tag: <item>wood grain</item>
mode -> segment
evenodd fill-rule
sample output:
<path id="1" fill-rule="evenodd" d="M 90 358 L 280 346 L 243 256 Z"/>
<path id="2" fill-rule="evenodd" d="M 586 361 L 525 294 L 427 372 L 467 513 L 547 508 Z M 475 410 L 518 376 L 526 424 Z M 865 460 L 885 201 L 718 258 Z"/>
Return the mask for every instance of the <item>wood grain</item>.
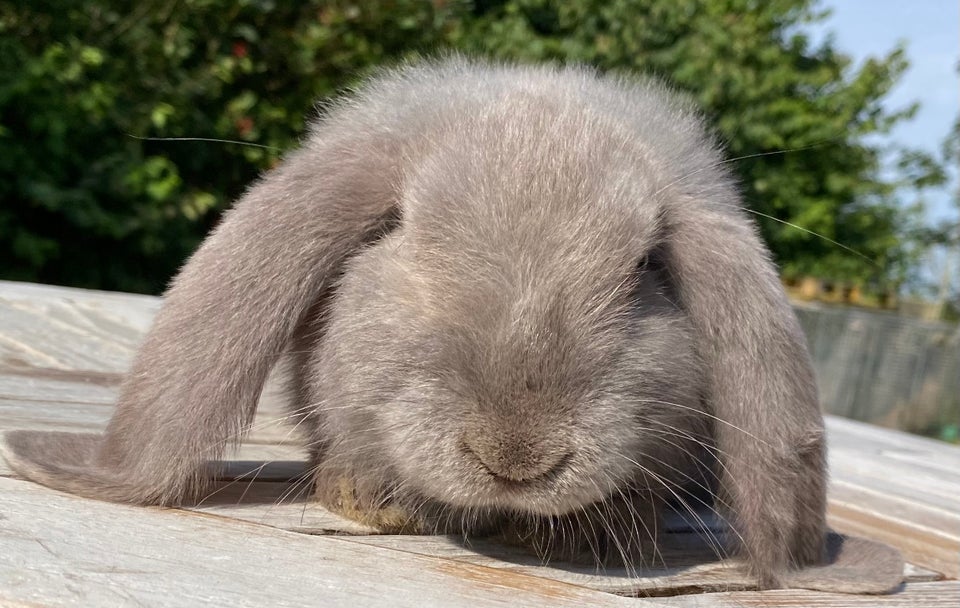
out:
<path id="1" fill-rule="evenodd" d="M 144 605 L 155 606 L 443 606 L 454 604 L 485 606 L 618 606 L 639 605 L 627 599 L 547 579 L 366 545 L 332 537 L 311 536 L 181 511 L 129 507 L 76 498 L 21 481 L 0 479 L 0 605 L 18 602 L 33 605 L 124 606 Z"/>
<path id="2" fill-rule="evenodd" d="M 656 599 L 658 605 L 681 608 L 735 608 L 785 606 L 811 608 L 870 608 L 874 607 L 933 608 L 956 608 L 960 603 L 960 581 L 942 581 L 906 585 L 900 592 L 889 595 L 853 595 L 795 590 L 779 590 L 759 592 L 737 592 L 709 594 Z"/>
<path id="3" fill-rule="evenodd" d="M 960 448 L 936 441 L 852 421 L 828 417 L 829 459 L 831 478 L 828 514 L 829 524 L 839 531 L 883 541 L 900 549 L 908 561 L 954 578 L 960 578 Z"/>
<path id="4" fill-rule="evenodd" d="M 563 564 L 544 564 L 524 550 L 491 540 L 425 536 L 384 536 L 311 503 L 305 485 L 290 484 L 304 472 L 304 452 L 295 431 L 286 423 L 282 372 L 272 376 L 249 436 L 239 448 L 230 452 L 213 493 L 198 504 L 181 511 L 133 508 L 74 498 L 14 478 L 0 461 L 0 605 L 200 605 L 434 605 L 646 605 L 597 591 L 636 596 L 705 593 L 657 598 L 658 604 L 688 606 L 799 605 L 819 606 L 958 605 L 958 583 L 939 579 L 960 574 L 960 448 L 846 420 L 827 417 L 831 475 L 829 518 L 836 529 L 897 545 L 909 559 L 904 590 L 890 597 L 851 596 L 802 591 L 755 592 L 736 563 L 715 561 L 682 525 L 674 526 L 660 563 L 636 572 Z M 0 282 L 0 431 L 14 429 L 101 431 L 110 416 L 122 374 L 159 304 L 156 298 Z"/>

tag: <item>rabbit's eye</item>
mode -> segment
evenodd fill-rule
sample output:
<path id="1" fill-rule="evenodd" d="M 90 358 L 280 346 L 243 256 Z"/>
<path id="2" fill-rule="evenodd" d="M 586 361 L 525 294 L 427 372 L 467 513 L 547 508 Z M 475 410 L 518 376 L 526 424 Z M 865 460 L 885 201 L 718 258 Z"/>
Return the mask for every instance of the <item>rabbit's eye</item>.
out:
<path id="1" fill-rule="evenodd" d="M 655 302 L 667 305 L 671 308 L 679 309 L 681 300 L 673 277 L 670 271 L 667 247 L 659 246 L 648 252 L 637 260 L 634 269 L 632 296 L 638 301 L 647 303 Z"/>
<path id="2" fill-rule="evenodd" d="M 645 255 L 640 258 L 637 261 L 634 268 L 636 273 L 641 274 L 646 271 L 650 261 L 648 255 Z"/>
<path id="3" fill-rule="evenodd" d="M 650 273 L 665 273 L 667 269 L 667 254 L 663 246 L 657 246 L 647 252 L 638 259 L 634 268 L 635 272 L 639 275 Z"/>

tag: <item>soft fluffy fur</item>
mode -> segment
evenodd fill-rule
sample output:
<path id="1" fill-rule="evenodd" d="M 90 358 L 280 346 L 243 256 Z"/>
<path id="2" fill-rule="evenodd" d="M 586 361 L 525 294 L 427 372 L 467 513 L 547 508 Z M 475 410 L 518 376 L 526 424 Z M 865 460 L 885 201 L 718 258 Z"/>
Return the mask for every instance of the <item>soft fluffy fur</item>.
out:
<path id="1" fill-rule="evenodd" d="M 492 66 L 452 60 L 382 74 L 331 107 L 303 144 L 237 202 L 177 277 L 123 384 L 116 413 L 103 436 L 18 433 L 9 436 L 10 459 L 18 472 L 52 487 L 117 502 L 173 504 L 204 488 L 203 467 L 250 423 L 268 371 L 286 348 L 295 351 L 295 407 L 318 467 L 318 491 L 333 503 L 346 478 L 358 501 L 374 510 L 388 501 L 421 518 L 429 530 L 479 526 L 506 518 L 537 530 L 563 528 L 597 542 L 592 513 L 606 514 L 606 537 L 627 558 L 647 534 L 639 514 L 663 501 L 690 502 L 692 490 L 715 490 L 762 585 L 775 587 L 788 568 L 818 563 L 824 555 L 825 455 L 823 424 L 806 345 L 769 258 L 712 143 L 692 110 L 656 84 L 621 81 L 578 68 Z"/>

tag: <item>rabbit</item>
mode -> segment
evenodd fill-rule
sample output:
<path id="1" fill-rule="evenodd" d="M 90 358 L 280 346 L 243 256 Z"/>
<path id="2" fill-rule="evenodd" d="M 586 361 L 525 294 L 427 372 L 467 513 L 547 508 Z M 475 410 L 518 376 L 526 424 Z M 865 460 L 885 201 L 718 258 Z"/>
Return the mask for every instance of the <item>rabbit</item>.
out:
<path id="1" fill-rule="evenodd" d="M 31 480 L 78 495 L 126 503 L 176 505 L 210 487 L 207 464 L 250 425 L 266 376 L 284 351 L 292 351 L 292 411 L 309 450 L 319 499 L 391 530 L 478 532 L 505 521 L 549 551 L 604 542 L 625 559 L 649 549 L 643 541 L 667 502 L 689 504 L 706 490 L 732 526 L 735 547 L 762 588 L 781 586 L 786 573 L 825 560 L 826 473 L 824 424 L 808 350 L 768 252 L 747 215 L 721 153 L 693 106 L 657 82 L 603 75 L 584 67 L 500 64 L 450 57 L 383 71 L 327 107 L 302 144 L 244 194 L 180 271 L 122 384 L 115 412 L 103 435 L 18 431 L 7 434 L 6 455 L 14 469 Z"/>

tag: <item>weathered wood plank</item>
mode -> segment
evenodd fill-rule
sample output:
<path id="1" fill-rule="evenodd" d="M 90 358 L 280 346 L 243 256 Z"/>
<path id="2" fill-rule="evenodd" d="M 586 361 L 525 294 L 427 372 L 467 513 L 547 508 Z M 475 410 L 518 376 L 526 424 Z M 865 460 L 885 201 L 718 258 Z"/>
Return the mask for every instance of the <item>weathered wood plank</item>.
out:
<path id="1" fill-rule="evenodd" d="M 938 506 L 925 504 L 916 498 L 910 499 L 886 493 L 882 489 L 849 481 L 845 479 L 834 479 L 829 488 L 829 503 L 846 506 L 854 504 L 865 512 L 874 514 L 886 520 L 911 524 L 919 528 L 952 540 L 960 547 L 960 514 Z"/>
<path id="2" fill-rule="evenodd" d="M 99 431 L 104 428 L 113 411 L 112 406 L 80 403 L 69 401 L 33 401 L 6 399 L 0 399 L 0 430 L 24 429 L 29 430 L 61 430 L 83 432 Z"/>
<path id="3" fill-rule="evenodd" d="M 904 568 L 904 578 L 905 582 L 928 582 L 944 580 L 945 576 L 941 573 L 907 562 Z"/>
<path id="4" fill-rule="evenodd" d="M 28 368 L 14 370 L 8 369 L 0 371 L 0 430 L 26 429 L 33 430 L 99 431 L 103 429 L 113 410 L 121 377 L 121 373 Z M 286 412 L 286 401 L 280 375 L 274 375 L 265 387 L 256 416 L 248 434 L 244 439 L 245 443 L 300 446 L 302 439 Z"/>
<path id="5" fill-rule="evenodd" d="M 4 299 L 17 300 L 25 300 L 38 302 L 53 301 L 67 301 L 76 302 L 93 301 L 108 306 L 116 304 L 125 317 L 138 318 L 136 312 L 146 307 L 156 308 L 160 299 L 155 296 L 100 290 L 14 281 L 0 280 L 0 294 Z M 149 317 L 145 322 L 149 323 Z"/>
<path id="6" fill-rule="evenodd" d="M 956 532 L 927 526 L 922 519 L 915 519 L 916 511 L 908 518 L 900 518 L 894 515 L 897 505 L 888 506 L 890 501 L 874 495 L 865 496 L 862 490 L 855 487 L 844 487 L 835 483 L 831 485 L 831 497 L 828 507 L 828 522 L 834 529 L 849 534 L 861 536 L 887 543 L 900 549 L 907 560 L 920 566 L 934 570 L 952 578 L 960 577 L 960 541 Z"/>
<path id="7" fill-rule="evenodd" d="M 909 559 L 921 565 L 956 576 L 955 548 L 960 542 L 960 514 L 932 507 L 924 501 L 925 491 L 917 490 L 912 503 L 883 493 L 882 479 L 875 475 L 873 488 L 862 486 L 872 478 L 858 473 L 859 467 L 843 465 L 835 475 L 831 490 L 831 523 L 840 530 L 883 540 L 901 548 Z M 15 376 L 2 375 L 0 387 L 20 398 L 34 391 L 45 401 L 25 401 L 0 398 L 0 428 L 26 428 L 56 430 L 100 431 L 110 416 L 114 389 L 97 384 L 83 383 L 56 378 L 28 379 L 20 384 Z M 277 505 L 262 501 L 252 504 L 232 504 L 221 501 L 215 505 L 203 505 L 201 510 L 282 528 L 311 533 L 336 531 L 357 534 L 367 530 L 331 514 L 318 506 L 284 501 Z M 267 419 L 257 418 L 251 438 L 243 444 L 240 452 L 229 457 L 252 461 L 297 460 L 303 457 L 299 442 L 288 426 L 269 414 Z M 841 450 L 835 450 L 830 463 L 851 459 Z M 77 402 L 56 401 L 57 398 L 71 398 Z M 10 475 L 4 464 L 0 474 Z M 252 470 L 257 464 L 233 466 L 247 466 Z M 79 402 L 88 398 L 90 403 Z"/>
<path id="8" fill-rule="evenodd" d="M 679 550 L 668 561 L 672 569 L 650 569 L 641 578 L 627 573 L 556 564 L 544 566 L 524 551 L 481 539 L 466 547 L 455 539 L 432 537 L 373 536 L 367 528 L 340 518 L 303 499 L 278 501 L 290 486 L 281 482 L 299 473 L 303 452 L 296 434 L 287 423 L 280 376 L 275 376 L 264 395 L 252 434 L 240 449 L 215 495 L 193 509 L 197 514 L 179 513 L 183 521 L 208 521 L 214 515 L 315 535 L 332 533 L 362 535 L 339 540 L 364 545 L 367 550 L 405 552 L 420 559 L 439 560 L 498 581 L 502 577 L 551 578 L 624 594 L 638 594 L 748 588 L 749 584 L 730 563 L 708 562 Z M 100 431 L 110 415 L 120 377 L 160 302 L 155 298 L 0 282 L 0 430 L 16 428 Z M 899 547 L 921 567 L 907 566 L 908 581 L 934 580 L 943 572 L 957 577 L 960 501 L 955 500 L 960 483 L 960 449 L 897 432 L 828 417 L 831 475 L 830 520 L 838 530 L 881 540 Z M 697 596 L 722 603 L 701 605 L 741 605 L 753 602 L 845 606 L 847 597 L 809 592 L 733 593 Z M 4 572 L 0 572 L 0 604 L 30 601 L 20 595 L 5 597 Z M 147 585 L 130 598 L 157 606 Z M 905 605 L 938 605 L 914 603 L 914 582 L 899 597 Z M 0 509 L 0 554 L 8 537 L 4 510 Z M 257 484 L 231 479 L 257 469 Z M 512 592 L 490 596 L 514 605 Z M 49 576 L 64 578 L 71 571 L 53 568 Z M 117 506 L 86 502 L 106 511 Z M 674 603 L 696 601 L 686 597 L 668 600 Z M 19 486 L 42 492 L 50 491 L 28 484 Z M 0 462 L 0 478 L 11 474 Z M 220 522 L 244 530 L 248 524 Z M 170 515 L 145 508 L 143 513 Z M 232 550 L 221 557 L 235 560 Z M 335 597 L 351 599 L 350 592 Z"/>
<path id="9" fill-rule="evenodd" d="M 917 508 L 938 509 L 955 514 L 960 522 L 960 507 L 957 498 L 960 494 L 960 475 L 944 473 L 933 470 L 924 463 L 909 463 L 884 457 L 875 457 L 869 453 L 859 453 L 848 449 L 842 450 L 833 450 L 829 458 L 831 478 L 848 483 L 853 483 L 865 489 L 900 499 L 905 502 L 915 504 Z"/>
<path id="10" fill-rule="evenodd" d="M 827 425 L 828 443 L 839 448 L 847 447 L 879 454 L 888 454 L 896 458 L 913 458 L 928 465 L 940 467 L 944 472 L 956 474 L 960 467 L 960 448 L 943 442 L 852 420 L 831 416 L 827 416 Z"/>
<path id="11" fill-rule="evenodd" d="M 315 501 L 309 500 L 310 484 L 308 479 L 296 484 L 260 481 L 252 483 L 242 480 L 220 482 L 197 505 L 183 507 L 187 510 L 230 518 L 299 533 L 318 535 L 370 535 L 378 532 L 374 529 L 330 512 Z"/>
<path id="12" fill-rule="evenodd" d="M 406 551 L 427 556 L 448 558 L 477 565 L 544 577 L 617 594 L 642 596 L 756 588 L 755 584 L 735 560 L 718 560 L 709 543 L 680 526 L 673 526 L 679 531 L 663 536 L 657 553 L 650 555 L 647 564 L 631 570 L 620 568 L 601 569 L 594 565 L 559 562 L 544 563 L 529 551 L 495 539 L 463 539 L 459 537 L 391 535 L 377 535 L 362 526 L 338 518 L 315 503 L 303 502 L 304 494 L 285 498 L 280 505 L 274 501 L 288 490 L 283 484 L 233 484 L 220 496 L 212 496 L 212 506 L 200 506 L 199 510 L 310 534 L 349 534 L 357 542 Z M 913 566 L 905 568 L 905 580 L 938 580 L 943 577 L 938 573 Z M 245 493 L 244 501 L 237 498 Z"/>
<path id="13" fill-rule="evenodd" d="M 699 542 L 686 543 L 681 535 L 672 535 L 647 567 L 640 566 L 632 571 L 621 568 L 600 569 L 596 566 L 558 562 L 544 563 L 530 552 L 492 540 L 478 539 L 466 543 L 456 537 L 383 535 L 349 537 L 355 542 L 407 551 L 421 555 L 439 557 L 510 572 L 543 577 L 611 593 L 628 596 L 668 595 L 708 591 L 755 589 L 756 585 L 737 562 L 730 560 L 719 561 Z"/>
<path id="14" fill-rule="evenodd" d="M 663 547 L 659 557 L 669 568 L 659 564 L 629 572 L 623 569 L 599 570 L 592 566 L 560 563 L 544 564 L 528 552 L 493 540 L 477 539 L 466 543 L 456 537 L 371 535 L 371 530 L 330 513 L 314 503 L 289 502 L 279 505 L 272 504 L 287 486 L 275 483 L 257 483 L 250 489 L 238 484 L 193 510 L 279 527 L 307 534 L 355 534 L 350 539 L 364 544 L 438 558 L 451 559 L 472 565 L 550 579 L 607 592 L 632 596 L 664 595 L 754 588 L 752 581 L 732 562 L 715 562 L 710 552 L 703 547 L 685 550 L 682 543 L 674 543 L 675 548 Z M 936 573 L 908 565 L 905 572 L 906 580 L 937 580 L 941 577 Z"/>
<path id="15" fill-rule="evenodd" d="M 848 478 L 856 477 L 860 483 L 883 488 L 885 492 L 909 498 L 917 497 L 928 503 L 933 499 L 941 498 L 937 504 L 951 510 L 959 510 L 958 501 L 953 500 L 960 492 L 960 448 L 942 442 L 841 419 L 828 418 L 828 437 L 831 454 L 831 472 L 835 477 Z"/>
<path id="16" fill-rule="evenodd" d="M 63 401 L 104 405 L 113 405 L 117 389 L 123 375 L 118 372 L 101 372 L 86 370 L 67 370 L 48 368 L 25 367 L 18 369 L 7 368 L 0 371 L 0 399 L 13 399 L 37 401 Z"/>
<path id="17" fill-rule="evenodd" d="M 779 590 L 760 592 L 733 592 L 662 598 L 656 598 L 657 605 L 681 608 L 732 608 L 786 606 L 795 606 L 811 608 L 864 608 L 881 607 L 954 608 L 960 604 L 960 581 L 941 581 L 940 582 L 914 583 L 905 585 L 902 591 L 889 595 L 851 595 L 800 590 Z"/>
<path id="18" fill-rule="evenodd" d="M 839 531 L 876 539 L 898 547 L 909 561 L 955 578 L 960 576 L 960 498 L 960 448 L 932 440 L 852 421 L 827 417 L 830 452 L 831 483 L 829 493 L 829 522 Z"/>
<path id="19" fill-rule="evenodd" d="M 836 478 L 831 486 L 831 523 L 839 530 L 882 540 L 901 548 L 910 561 L 957 577 L 956 555 L 960 543 L 960 515 L 931 508 L 922 502 L 906 502 L 860 486 L 864 479 L 860 475 L 851 482 Z M 209 503 L 196 508 L 204 511 L 286 529 L 310 533 L 337 532 L 351 534 L 367 533 L 368 529 L 338 517 L 313 504 L 307 505 L 300 501 L 281 500 L 278 492 L 270 501 Z M 100 430 L 109 418 L 111 406 L 100 403 L 28 402 L 0 399 L 0 425 L 4 428 L 27 428 L 57 430 Z M 230 457 L 250 461 L 298 460 L 304 457 L 297 441 L 284 426 L 258 420 L 254 437 L 264 442 L 245 441 L 240 452 Z M 109 399 L 112 393 L 102 387 L 81 386 L 57 380 L 50 380 L 20 387 L 27 391 L 37 388 L 39 393 L 47 397 L 67 396 L 71 390 L 81 396 L 89 392 L 99 395 L 95 400 Z M 244 466 L 253 471 L 258 465 L 234 465 L 234 473 Z M 0 474 L 10 475 L 5 465 L 1 465 Z M 605 588 L 609 583 L 594 581 L 596 585 Z M 686 584 L 686 579 L 679 579 L 677 584 Z"/>
<path id="20" fill-rule="evenodd" d="M 255 477 L 259 481 L 286 481 L 303 472 L 305 455 L 300 446 L 288 445 L 256 444 L 245 443 L 235 448 L 230 449 L 223 464 L 227 465 L 225 475 L 247 481 Z M 13 475 L 4 459 L 0 457 L 0 476 L 9 477 Z M 79 430 L 63 424 L 51 425 L 51 430 Z M 4 440 L 0 432 L 0 441 Z"/>
<path id="21" fill-rule="evenodd" d="M 126 368 L 141 337 L 159 306 L 158 298 L 35 285 L 0 282 L 0 310 L 4 319 L 0 331 L 0 366 L 82 370 L 119 371 Z"/>
<path id="22" fill-rule="evenodd" d="M 0 604 L 112 606 L 139 605 L 162 606 L 442 606 L 458 603 L 481 606 L 634 606 L 647 604 L 550 580 L 448 560 L 380 548 L 335 537 L 310 536 L 172 510 L 137 508 L 80 499 L 12 479 L 0 479 Z"/>

